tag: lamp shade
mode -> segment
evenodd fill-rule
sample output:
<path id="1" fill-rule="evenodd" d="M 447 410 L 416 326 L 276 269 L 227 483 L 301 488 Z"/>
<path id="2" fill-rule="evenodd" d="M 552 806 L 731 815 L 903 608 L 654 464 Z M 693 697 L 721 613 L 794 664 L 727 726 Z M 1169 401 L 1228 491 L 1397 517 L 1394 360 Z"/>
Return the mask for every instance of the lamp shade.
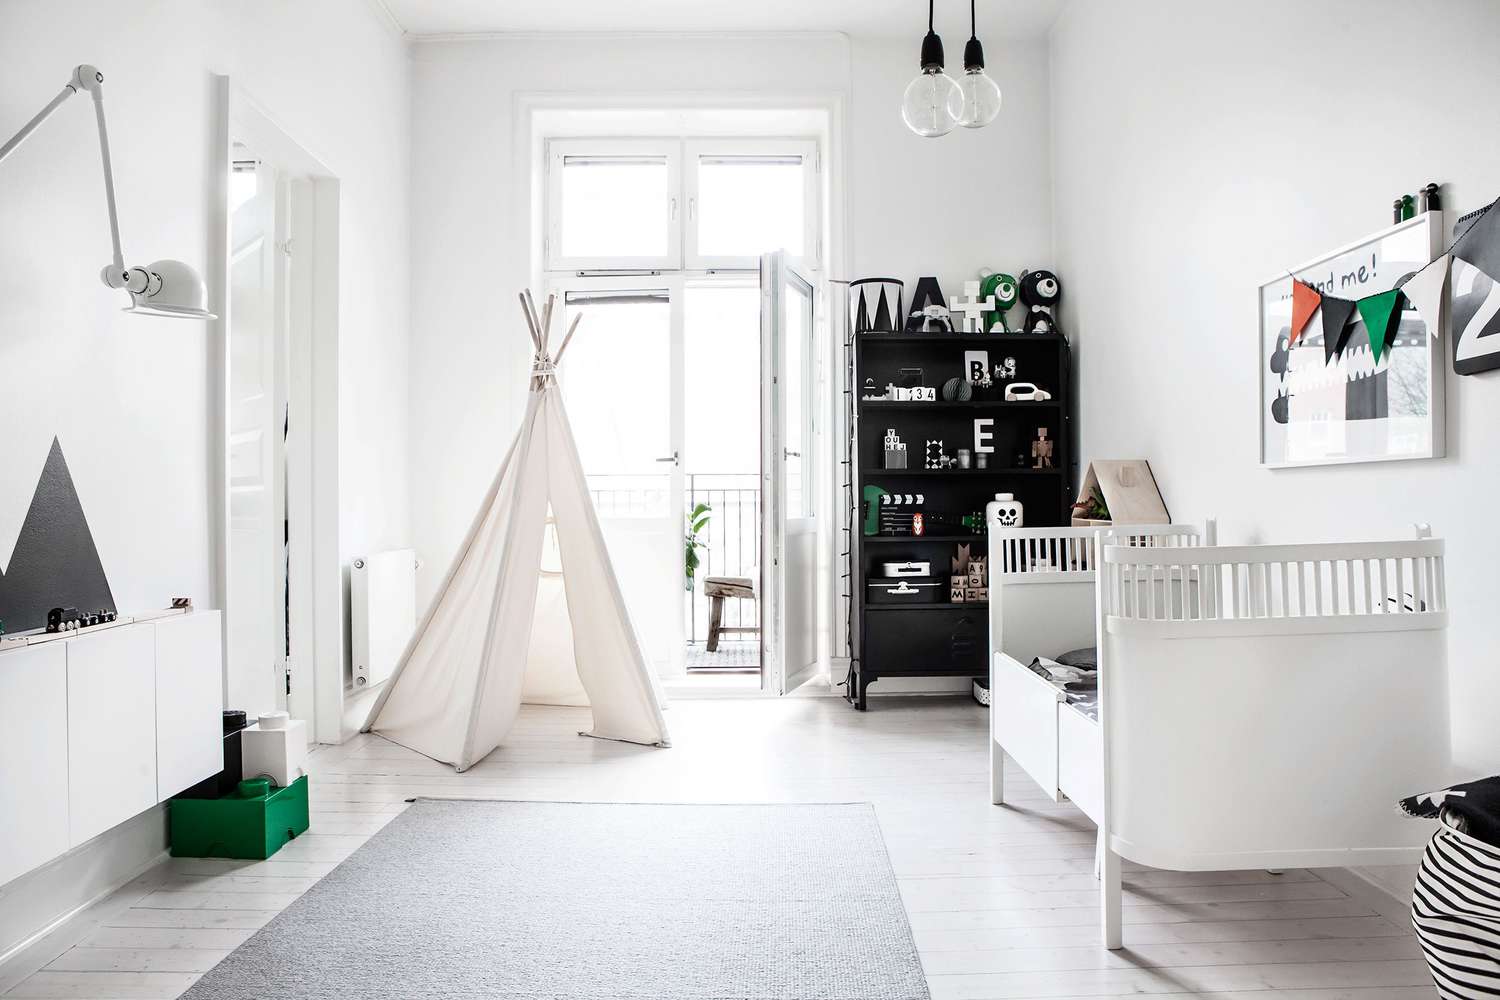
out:
<path id="1" fill-rule="evenodd" d="M 217 318 L 207 308 L 207 293 L 204 281 L 192 267 L 180 261 L 172 260 L 158 260 L 145 269 L 151 277 L 150 285 L 145 292 L 131 292 L 132 305 L 124 311 L 146 315 L 206 320 Z"/>

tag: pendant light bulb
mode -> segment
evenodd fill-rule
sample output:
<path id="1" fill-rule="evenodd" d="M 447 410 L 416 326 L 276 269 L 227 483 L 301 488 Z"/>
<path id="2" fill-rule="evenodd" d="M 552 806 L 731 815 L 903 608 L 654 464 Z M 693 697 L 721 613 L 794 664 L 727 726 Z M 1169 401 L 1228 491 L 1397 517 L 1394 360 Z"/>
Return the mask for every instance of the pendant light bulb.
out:
<path id="1" fill-rule="evenodd" d="M 941 39 L 933 30 L 933 0 L 929 0 L 929 28 L 921 47 L 921 69 L 919 75 L 906 87 L 902 104 L 902 117 L 907 126 L 918 135 L 926 137 L 937 137 L 949 133 L 958 123 L 956 110 L 962 107 L 961 92 L 958 84 L 944 72 L 944 55 Z"/>
<path id="2" fill-rule="evenodd" d="M 975 19 L 974 0 L 971 0 L 971 36 L 965 47 L 964 62 L 964 73 L 958 82 L 950 110 L 958 125 L 968 128 L 982 128 L 992 123 L 998 116 L 1002 103 L 1002 94 L 998 85 L 985 73 L 983 49 L 977 37 Z"/>

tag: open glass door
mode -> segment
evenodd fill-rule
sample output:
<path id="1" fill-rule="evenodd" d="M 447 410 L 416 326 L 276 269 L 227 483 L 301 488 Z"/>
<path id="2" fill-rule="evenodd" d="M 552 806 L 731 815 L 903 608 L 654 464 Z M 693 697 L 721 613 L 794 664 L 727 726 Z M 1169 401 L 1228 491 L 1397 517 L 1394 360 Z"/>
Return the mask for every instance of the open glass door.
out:
<path id="1" fill-rule="evenodd" d="M 645 652 L 662 680 L 680 677 L 684 670 L 683 605 L 683 495 L 680 391 L 674 374 L 680 362 L 671 287 L 644 287 L 624 279 L 584 290 L 561 288 L 562 323 L 554 322 L 554 330 L 567 329 L 576 315 L 583 315 L 576 339 L 561 362 L 560 381 L 575 438 L 615 571 Z"/>
<path id="2" fill-rule="evenodd" d="M 813 502 L 811 398 L 814 323 L 816 315 L 816 285 L 780 251 L 761 257 L 762 390 L 761 433 L 763 502 L 761 581 L 763 689 L 783 695 L 809 679 L 817 667 L 817 530 Z"/>

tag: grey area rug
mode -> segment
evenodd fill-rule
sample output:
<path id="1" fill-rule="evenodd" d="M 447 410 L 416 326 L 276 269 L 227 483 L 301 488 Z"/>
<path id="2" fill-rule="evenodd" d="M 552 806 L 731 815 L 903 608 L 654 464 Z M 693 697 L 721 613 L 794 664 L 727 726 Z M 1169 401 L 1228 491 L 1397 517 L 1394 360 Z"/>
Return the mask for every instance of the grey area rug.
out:
<path id="1" fill-rule="evenodd" d="M 929 993 L 872 805 L 665 805 L 419 800 L 184 993 L 186 1000 L 275 1000 L 475 998 L 543 1000 L 927 1000 Z"/>

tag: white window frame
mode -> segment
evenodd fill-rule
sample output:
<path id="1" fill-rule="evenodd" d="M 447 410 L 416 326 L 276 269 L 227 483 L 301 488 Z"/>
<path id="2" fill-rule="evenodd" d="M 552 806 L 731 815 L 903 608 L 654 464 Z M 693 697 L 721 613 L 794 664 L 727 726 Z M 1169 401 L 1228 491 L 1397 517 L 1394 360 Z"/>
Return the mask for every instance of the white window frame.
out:
<path id="1" fill-rule="evenodd" d="M 678 139 L 569 139 L 549 139 L 546 144 L 546 230 L 544 248 L 545 268 L 549 271 L 631 270 L 676 270 L 682 267 L 682 226 L 680 209 L 682 142 Z M 562 171 L 564 158 L 569 156 L 614 157 L 664 157 L 667 165 L 667 218 L 663 221 L 668 237 L 667 254 L 660 256 L 629 256 L 613 255 L 605 257 L 567 256 L 562 253 L 561 225 L 562 221 Z"/>
<path id="2" fill-rule="evenodd" d="M 810 270 L 817 271 L 822 257 L 820 186 L 821 160 L 818 141 L 811 139 L 768 138 L 706 138 L 684 140 L 683 175 L 686 210 L 683 215 L 685 269 L 694 270 L 756 270 L 760 267 L 761 253 L 733 256 L 700 254 L 698 250 L 699 164 L 703 156 L 774 156 L 797 155 L 803 160 L 804 229 L 802 253 L 791 258 Z M 763 252 L 788 248 L 766 247 Z"/>

